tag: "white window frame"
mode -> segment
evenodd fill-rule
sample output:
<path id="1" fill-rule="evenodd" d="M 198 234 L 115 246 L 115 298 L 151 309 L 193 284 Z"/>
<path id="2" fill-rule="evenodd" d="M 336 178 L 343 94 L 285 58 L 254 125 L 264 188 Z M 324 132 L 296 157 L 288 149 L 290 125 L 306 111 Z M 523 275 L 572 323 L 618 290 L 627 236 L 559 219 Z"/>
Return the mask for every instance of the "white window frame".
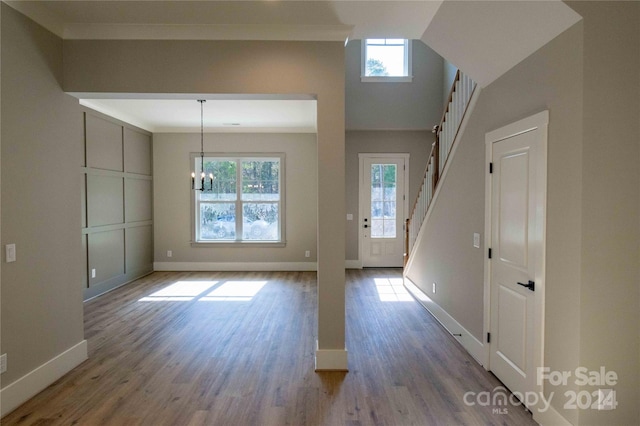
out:
<path id="1" fill-rule="evenodd" d="M 194 190 L 189 186 L 191 193 L 191 247 L 240 247 L 255 246 L 282 247 L 286 246 L 285 219 L 286 208 L 285 199 L 286 190 L 285 185 L 285 153 L 204 153 L 205 160 L 210 159 L 235 160 L 240 162 L 250 160 L 280 159 L 279 175 L 278 227 L 280 239 L 270 241 L 242 240 L 242 212 L 241 173 L 241 168 L 237 168 L 237 196 L 235 201 L 228 201 L 236 204 L 236 216 L 241 219 L 236 221 L 236 240 L 223 240 L 215 241 L 199 239 L 200 209 L 197 195 L 198 191 Z M 189 170 L 193 170 L 195 163 L 197 177 L 200 173 L 200 153 L 191 153 Z"/>
<path id="2" fill-rule="evenodd" d="M 367 41 L 369 39 L 362 39 L 361 44 L 361 82 L 412 82 L 413 78 L 412 71 L 412 40 L 408 39 L 404 39 L 404 67 L 406 75 L 404 76 L 366 76 Z"/>

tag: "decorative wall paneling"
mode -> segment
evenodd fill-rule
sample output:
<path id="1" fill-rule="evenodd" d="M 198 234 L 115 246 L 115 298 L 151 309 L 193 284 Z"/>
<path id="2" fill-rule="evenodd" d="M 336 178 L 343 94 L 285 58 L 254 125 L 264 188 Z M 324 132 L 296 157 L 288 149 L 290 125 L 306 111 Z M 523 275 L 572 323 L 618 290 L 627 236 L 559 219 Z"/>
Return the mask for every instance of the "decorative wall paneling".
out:
<path id="1" fill-rule="evenodd" d="M 150 133 L 87 108 L 83 110 L 84 120 L 84 155 L 82 167 L 82 225 L 83 261 L 86 266 L 83 282 L 85 300 L 127 283 L 153 271 L 153 266 L 152 137 Z"/>

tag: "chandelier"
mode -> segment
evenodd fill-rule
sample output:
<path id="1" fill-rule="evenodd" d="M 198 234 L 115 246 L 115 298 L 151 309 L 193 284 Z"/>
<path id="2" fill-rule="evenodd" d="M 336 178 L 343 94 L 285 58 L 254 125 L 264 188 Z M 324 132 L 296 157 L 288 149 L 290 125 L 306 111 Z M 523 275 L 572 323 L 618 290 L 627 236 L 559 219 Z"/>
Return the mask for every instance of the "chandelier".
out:
<path id="1" fill-rule="evenodd" d="M 207 100 L 197 100 L 200 104 L 201 108 L 201 141 L 200 162 L 201 167 L 200 184 L 198 188 L 196 185 L 195 172 L 192 171 L 191 176 L 191 184 L 193 190 L 202 191 L 213 191 L 213 183 L 214 177 L 212 173 L 209 173 L 208 180 L 208 188 L 206 185 L 204 163 L 204 145 L 203 141 L 204 137 L 203 124 L 203 105 Z"/>

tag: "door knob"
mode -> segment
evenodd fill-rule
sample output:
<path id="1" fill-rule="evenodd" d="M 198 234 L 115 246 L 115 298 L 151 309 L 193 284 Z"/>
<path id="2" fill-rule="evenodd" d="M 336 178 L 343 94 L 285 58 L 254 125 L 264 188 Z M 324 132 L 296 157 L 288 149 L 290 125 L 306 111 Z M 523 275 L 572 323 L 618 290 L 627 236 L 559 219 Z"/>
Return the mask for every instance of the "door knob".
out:
<path id="1" fill-rule="evenodd" d="M 530 280 L 529 280 L 527 284 L 519 282 L 517 282 L 517 284 L 529 289 L 529 290 L 534 291 L 535 291 L 535 282 Z"/>

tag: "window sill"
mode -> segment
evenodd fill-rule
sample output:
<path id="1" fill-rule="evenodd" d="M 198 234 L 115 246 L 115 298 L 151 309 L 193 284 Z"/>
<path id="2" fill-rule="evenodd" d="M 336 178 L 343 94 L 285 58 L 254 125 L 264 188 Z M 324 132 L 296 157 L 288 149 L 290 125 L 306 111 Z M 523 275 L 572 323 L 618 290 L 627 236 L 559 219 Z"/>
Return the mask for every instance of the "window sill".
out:
<path id="1" fill-rule="evenodd" d="M 411 83 L 414 76 L 361 76 L 361 82 L 374 82 L 395 83 Z"/>
<path id="2" fill-rule="evenodd" d="M 272 242 L 244 241 L 234 241 L 216 242 L 212 241 L 210 242 L 192 242 L 191 245 L 192 248 L 237 248 L 244 247 L 242 248 L 257 247 L 265 247 L 272 248 L 285 247 L 287 242 L 277 241 Z"/>

